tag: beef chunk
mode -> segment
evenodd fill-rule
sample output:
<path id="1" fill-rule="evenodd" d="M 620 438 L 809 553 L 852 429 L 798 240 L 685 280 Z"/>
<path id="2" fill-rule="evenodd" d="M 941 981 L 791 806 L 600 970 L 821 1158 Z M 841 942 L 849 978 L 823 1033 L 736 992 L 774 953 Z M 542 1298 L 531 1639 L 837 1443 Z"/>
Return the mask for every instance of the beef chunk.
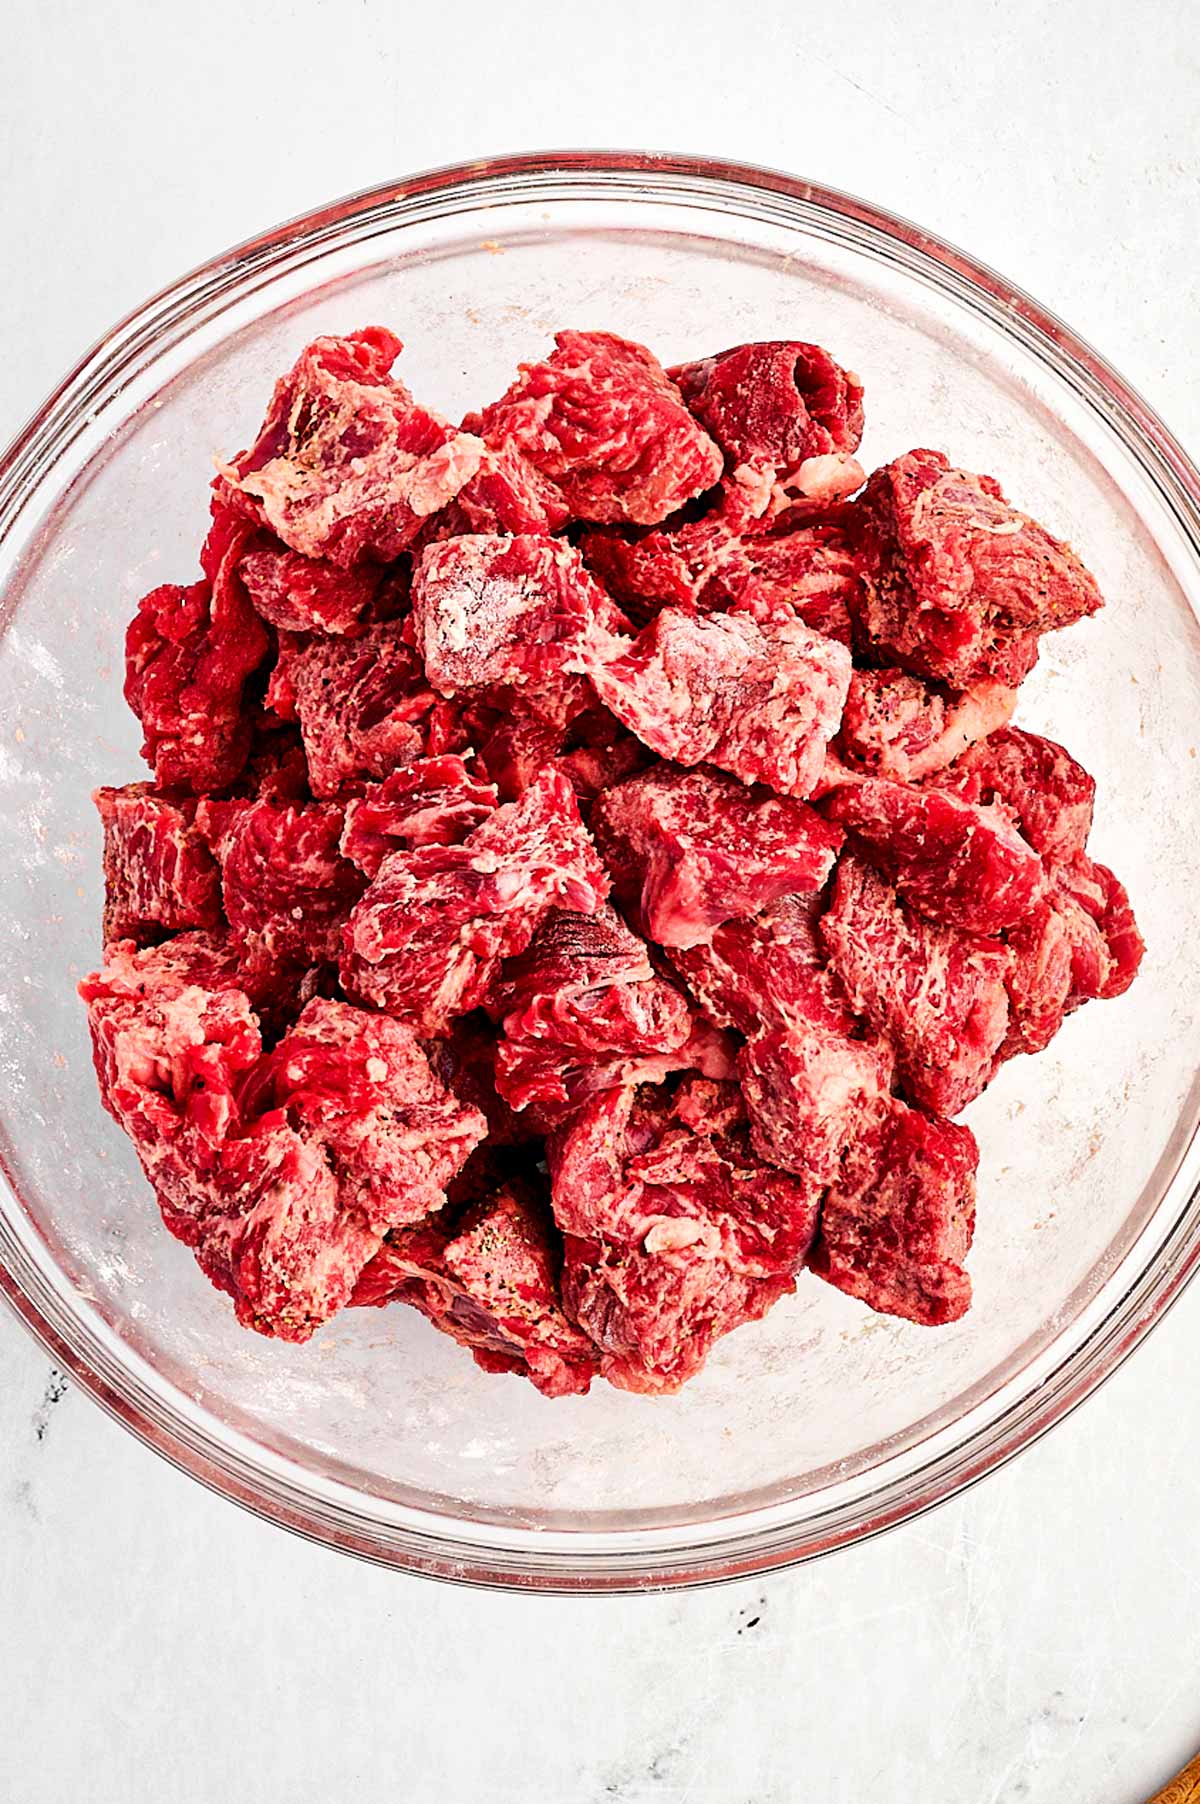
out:
<path id="1" fill-rule="evenodd" d="M 501 1041 L 499 1030 L 481 1009 L 456 1018 L 442 1034 L 423 1043 L 432 1068 L 443 1084 L 464 1103 L 483 1113 L 488 1123 L 488 1142 L 472 1157 L 475 1167 L 486 1150 L 506 1154 L 539 1138 L 535 1125 L 525 1116 L 516 1113 L 497 1087 L 497 1062 Z M 505 1157 L 487 1177 L 496 1179 L 484 1188 L 495 1188 L 498 1182 L 512 1174 L 512 1159 Z"/>
<path id="2" fill-rule="evenodd" d="M 566 1237 L 562 1296 L 568 1313 L 601 1349 L 603 1375 L 622 1388 L 654 1392 L 675 1390 L 699 1369 L 716 1339 L 742 1323 L 760 1317 L 791 1285 L 815 1231 L 818 1194 L 812 1187 L 763 1165 L 751 1149 L 737 1087 L 692 1078 L 672 1098 L 654 1089 L 608 1091 L 591 1099 L 549 1148 L 554 1214 Z"/>
<path id="3" fill-rule="evenodd" d="M 839 734 L 833 749 L 847 773 L 886 777 L 909 784 L 941 771 L 970 747 L 1007 725 L 1015 705 L 1017 691 L 991 679 L 982 679 L 960 695 L 898 670 L 856 669 L 852 674 Z"/>
<path id="4" fill-rule="evenodd" d="M 969 1128 L 894 1103 L 871 1134 L 850 1147 L 842 1175 L 826 1195 L 818 1238 L 810 1256 L 811 1268 L 833 1285 L 877 1310 L 930 1327 L 958 1320 L 969 1308 L 972 1284 L 962 1265 L 972 1240 L 975 1217 L 975 1175 L 979 1150 Z"/>
<path id="5" fill-rule="evenodd" d="M 889 1046 L 848 1037 L 804 1020 L 760 1026 L 737 1055 L 736 1067 L 745 1099 L 753 1147 L 761 1158 L 820 1187 L 836 1176 L 845 1148 L 865 1131 L 889 1096 L 894 1061 Z"/>
<path id="6" fill-rule="evenodd" d="M 447 754 L 439 757 L 423 759 L 386 777 L 381 783 L 367 786 L 361 796 L 346 803 L 341 848 L 342 854 L 373 879 L 387 854 L 403 847 L 458 844 L 494 810 L 500 798 L 494 785 L 480 781 L 459 755 Z"/>
<path id="7" fill-rule="evenodd" d="M 120 789 L 108 787 L 97 790 L 94 797 L 104 829 L 105 906 L 103 920 L 103 942 L 131 939 L 143 944 L 182 929 L 216 927 L 222 922 L 220 885 L 217 867 L 201 835 L 193 827 L 195 804 L 190 798 L 173 799 L 156 793 L 148 784 L 133 784 Z"/>
<path id="8" fill-rule="evenodd" d="M 350 996 L 396 1014 L 424 1034 L 436 1035 L 450 1019 L 477 1006 L 502 959 L 522 951 L 547 912 L 555 905 L 590 913 L 601 905 L 608 881 L 580 820 L 571 786 L 552 770 L 532 784 L 520 801 L 499 807 L 457 847 L 428 846 L 389 854 L 346 926 L 341 969 L 343 984 Z"/>
<path id="9" fill-rule="evenodd" d="M 252 541 L 238 563 L 238 572 L 259 617 L 277 628 L 300 634 L 313 631 L 337 635 L 350 632 L 371 612 L 380 588 L 380 570 L 370 565 L 348 570 L 326 559 L 307 557 L 261 535 Z"/>
<path id="10" fill-rule="evenodd" d="M 805 803 L 746 788 L 731 777 L 705 770 L 681 771 L 660 765 L 605 793 L 592 812 L 591 827 L 622 901 L 632 905 L 647 936 L 665 947 L 686 947 L 706 941 L 720 922 L 755 913 L 786 892 L 819 889 L 830 872 L 843 836 Z"/>
<path id="11" fill-rule="evenodd" d="M 943 781 L 969 799 L 985 805 L 997 803 L 1011 813 L 1024 839 L 1050 863 L 1067 861 L 1084 852 L 1092 823 L 1095 783 L 1086 771 L 1056 741 L 1010 726 L 989 736 L 958 759 Z"/>
<path id="12" fill-rule="evenodd" d="M 268 412 L 252 449 L 239 455 L 218 479 L 219 491 L 299 554 L 349 567 L 367 558 L 387 563 L 414 539 L 424 520 L 446 505 L 478 471 L 483 449 L 478 441 L 414 402 L 404 384 L 387 373 L 402 347 L 395 335 L 377 327 L 341 338 L 321 337 L 305 347 L 292 370 L 277 382 Z"/>
<path id="13" fill-rule="evenodd" d="M 1073 936 L 1073 997 L 1083 1001 L 1093 996 L 1107 1000 L 1125 993 L 1137 974 L 1145 947 L 1125 889 L 1111 870 L 1078 853 L 1071 861 L 1056 868 L 1055 877 L 1059 893 L 1069 899 L 1096 926 L 1103 941 L 1105 958 L 1093 960 L 1075 950 L 1086 937 L 1077 931 Z"/>
<path id="14" fill-rule="evenodd" d="M 429 680 L 443 695 L 493 684 L 554 684 L 567 673 L 585 668 L 584 640 L 594 621 L 612 630 L 626 624 L 583 565 L 578 552 L 566 543 L 532 535 L 509 537 L 476 535 L 451 539 L 428 547 L 417 562 L 413 590 L 415 639 Z"/>
<path id="15" fill-rule="evenodd" d="M 201 556 L 204 579 L 188 587 L 166 584 L 144 596 L 126 634 L 125 699 L 143 727 L 142 755 L 153 769 L 159 786 L 206 794 L 235 782 L 245 763 L 249 742 L 248 726 L 242 714 L 243 685 L 268 654 L 268 638 L 249 601 L 236 567 L 250 530 L 232 514 L 218 512 Z"/>
<path id="16" fill-rule="evenodd" d="M 596 1091 L 655 1076 L 690 1064 L 691 1015 L 684 996 L 653 972 L 646 946 L 629 931 L 610 907 L 589 916 L 556 909 L 548 915 L 524 953 L 507 962 L 490 1006 L 503 1018 L 504 1037 L 497 1054 L 496 1084 L 515 1110 L 528 1112 L 543 1132 L 566 1120 L 582 1100 Z"/>
<path id="17" fill-rule="evenodd" d="M 746 344 L 669 371 L 690 410 L 723 450 L 730 488 L 753 518 L 779 512 L 798 497 L 815 495 L 826 501 L 851 493 L 864 481 L 864 472 L 852 455 L 861 440 L 863 425 L 862 386 L 857 377 L 843 370 L 820 346 L 801 342 L 777 341 Z"/>
<path id="18" fill-rule="evenodd" d="M 810 1025 L 847 1038 L 855 1031 L 856 1022 L 839 979 L 831 969 L 817 929 L 817 918 L 824 905 L 822 897 L 794 894 L 783 897 L 755 917 L 729 921 L 717 929 L 708 943 L 688 949 L 670 949 L 669 958 L 710 1020 L 748 1036 L 768 1025 Z"/>
<path id="19" fill-rule="evenodd" d="M 556 335 L 554 352 L 542 363 L 522 365 L 517 379 L 501 399 L 463 422 L 467 431 L 476 432 L 492 447 L 512 446 L 560 489 L 573 518 L 599 522 L 657 523 L 719 479 L 723 462 L 718 448 L 687 412 L 676 389 L 649 350 L 608 333 L 565 331 Z"/>
<path id="20" fill-rule="evenodd" d="M 361 1276 L 354 1302 L 379 1305 L 402 1300 L 418 1308 L 435 1326 L 469 1348 L 483 1370 L 522 1373 L 547 1397 L 586 1393 L 599 1365 L 596 1349 L 563 1312 L 560 1295 L 561 1248 L 545 1203 L 529 1183 L 511 1182 L 472 1206 L 454 1223 L 428 1223 L 393 1235 Z"/>
<path id="21" fill-rule="evenodd" d="M 954 1115 L 985 1088 L 1008 1027 L 1007 979 L 1011 955 L 998 940 L 935 924 L 917 915 L 901 901 L 894 889 L 859 859 L 844 854 L 836 870 L 832 903 L 818 926 L 831 962 L 853 1005 L 894 1047 L 902 1087 L 912 1101 L 936 1113 Z"/>
<path id="22" fill-rule="evenodd" d="M 784 794 L 806 797 L 819 782 L 829 741 L 837 729 L 852 667 L 846 649 L 795 621 L 760 625 L 747 615 L 695 616 L 671 608 L 659 614 L 630 647 L 590 672 L 600 699 L 635 735 L 663 757 L 690 767 L 707 761 L 748 783 L 762 783 Z"/>
<path id="23" fill-rule="evenodd" d="M 416 544 L 472 534 L 552 534 L 566 525 L 570 514 L 560 490 L 511 444 L 504 443 L 497 447 L 485 447 L 476 473 L 451 502 L 427 521 Z"/>
<path id="24" fill-rule="evenodd" d="M 828 816 L 844 827 L 858 849 L 889 877 L 906 903 L 932 920 L 986 934 L 1014 925 L 1028 914 L 1045 884 L 1041 860 L 997 807 L 980 807 L 940 790 L 916 790 L 880 778 L 837 789 L 822 805 Z"/>
<path id="25" fill-rule="evenodd" d="M 313 793 L 324 798 L 363 787 L 368 780 L 385 778 L 396 767 L 410 764 L 426 752 L 426 724 L 435 699 L 418 661 L 393 624 L 382 624 L 353 639 L 316 638 L 282 647 L 281 656 L 300 722 Z"/>
<path id="26" fill-rule="evenodd" d="M 1095 582 L 1069 547 L 1009 505 L 995 480 L 953 468 L 940 452 L 916 449 L 876 472 L 852 510 L 866 585 L 855 625 L 864 651 L 922 675 L 963 687 L 986 675 L 1011 685 L 1019 683 L 1036 660 L 1038 636 L 1095 612 L 1103 604 Z"/>

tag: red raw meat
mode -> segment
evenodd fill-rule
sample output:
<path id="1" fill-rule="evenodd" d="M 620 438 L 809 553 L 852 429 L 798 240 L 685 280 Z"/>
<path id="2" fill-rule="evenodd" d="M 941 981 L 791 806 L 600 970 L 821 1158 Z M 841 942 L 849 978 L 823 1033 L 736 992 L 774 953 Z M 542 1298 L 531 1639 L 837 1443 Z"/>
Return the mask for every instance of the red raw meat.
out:
<path id="1" fill-rule="evenodd" d="M 440 1036 L 422 1043 L 436 1076 L 463 1102 L 484 1113 L 488 1123 L 488 1140 L 473 1157 L 478 1166 L 481 1155 L 487 1152 L 509 1154 L 510 1149 L 525 1146 L 539 1137 L 533 1123 L 517 1114 L 497 1088 L 497 1058 L 501 1042 L 499 1030 L 480 1009 L 456 1018 Z M 511 1176 L 510 1161 L 496 1178 Z"/>
<path id="2" fill-rule="evenodd" d="M 308 769 L 302 739 L 297 726 L 292 722 L 279 719 L 274 713 L 260 707 L 251 711 L 250 747 L 245 767 L 232 792 L 234 796 L 279 802 L 303 802 L 312 800 L 308 782 Z"/>
<path id="3" fill-rule="evenodd" d="M 1092 824 L 1095 782 L 1060 744 L 1036 734 L 1010 727 L 991 734 L 960 757 L 943 780 L 970 800 L 986 804 L 998 803 L 1012 815 L 1024 839 L 1050 863 L 1065 862 L 1084 852 Z"/>
<path id="4" fill-rule="evenodd" d="M 533 718 L 496 717 L 479 746 L 478 764 L 506 801 L 516 800 L 551 763 L 569 779 L 582 809 L 586 809 L 603 791 L 652 762 L 654 755 L 604 709 L 593 705 L 560 729 Z"/>
<path id="5" fill-rule="evenodd" d="M 645 945 L 628 930 L 610 907 L 589 916 L 557 910 L 548 915 L 524 954 L 506 963 L 490 1007 L 503 1018 L 504 1037 L 497 1052 L 497 1087 L 516 1111 L 527 1111 L 543 1133 L 563 1122 L 594 1091 L 661 1076 L 690 1062 L 682 1053 L 693 1025 L 686 999 L 653 971 Z"/>
<path id="6" fill-rule="evenodd" d="M 1107 1000 L 1125 993 L 1137 974 L 1145 948 L 1126 891 L 1111 870 L 1082 854 L 1055 869 L 1057 887 L 1099 928 L 1107 955 L 1107 965 L 1091 980 L 1076 969 L 1073 975 L 1073 991 L 1082 1000 L 1094 996 Z"/>
<path id="7" fill-rule="evenodd" d="M 664 757 L 686 766 L 709 762 L 751 784 L 761 782 L 783 794 L 805 797 L 819 782 L 829 741 L 837 730 L 850 676 L 850 655 L 843 646 L 817 634 L 798 621 L 757 623 L 747 615 L 694 616 L 674 608 L 662 611 L 629 648 L 589 672 L 600 699 L 637 737 Z"/>
<path id="8" fill-rule="evenodd" d="M 912 1101 L 933 1112 L 953 1116 L 984 1090 L 1008 1027 L 1007 977 L 1011 955 L 998 940 L 934 924 L 902 904 L 894 889 L 859 859 L 843 854 L 835 875 L 832 904 L 818 926 L 831 962 L 854 1007 L 893 1044 L 901 1085 Z"/>
<path id="9" fill-rule="evenodd" d="M 850 510 L 866 583 L 855 626 L 864 649 L 914 672 L 964 688 L 983 675 L 1017 685 L 1036 661 L 1038 637 L 1094 612 L 1103 604 L 1096 583 L 1070 548 L 1008 504 L 994 479 L 955 469 L 941 452 L 916 449 L 876 472 Z"/>
<path id="10" fill-rule="evenodd" d="M 566 526 L 570 513 L 559 489 L 512 445 L 503 444 L 498 447 L 485 446 L 477 472 L 450 503 L 427 521 L 418 540 L 417 545 L 468 534 L 551 534 Z"/>
<path id="11" fill-rule="evenodd" d="M 862 385 L 855 375 L 842 369 L 820 346 L 801 342 L 777 341 L 746 344 L 669 370 L 691 412 L 714 438 L 725 454 L 727 485 L 752 519 L 777 513 L 801 496 L 835 500 L 858 489 L 866 475 L 852 454 L 861 442 L 863 424 Z"/>
<path id="12" fill-rule="evenodd" d="M 854 1033 L 857 1023 L 817 933 L 817 917 L 825 903 L 820 896 L 789 895 L 778 900 L 756 917 L 729 921 L 717 929 L 708 944 L 669 952 L 670 960 L 712 1022 L 750 1036 L 766 1025 L 810 1025 L 847 1038 Z"/>
<path id="13" fill-rule="evenodd" d="M 240 454 L 218 477 L 218 490 L 297 553 L 351 567 L 365 558 L 388 563 L 409 545 L 426 519 L 449 503 L 478 471 L 483 451 L 480 442 L 414 401 L 405 386 L 387 373 L 402 348 L 400 339 L 379 327 L 341 337 L 320 337 L 307 346 L 288 375 L 278 380 L 264 423 L 250 452 Z"/>
<path id="14" fill-rule="evenodd" d="M 825 1197 L 819 1235 L 809 1260 L 812 1269 L 833 1285 L 877 1310 L 928 1326 L 950 1323 L 965 1314 L 971 1299 L 971 1282 L 962 1265 L 974 1235 L 977 1146 L 969 1128 L 894 1103 L 872 1133 L 850 1146 L 842 1175 Z"/>
<path id="15" fill-rule="evenodd" d="M 220 880 L 217 867 L 203 839 L 193 825 L 195 802 L 190 798 L 171 798 L 155 793 L 149 784 L 132 784 L 122 788 L 100 787 L 93 796 L 104 828 L 103 864 L 105 885 L 103 942 L 132 939 L 142 944 L 182 929 L 216 927 L 222 924 Z"/>
<path id="16" fill-rule="evenodd" d="M 393 773 L 346 803 L 341 852 L 372 879 L 386 856 L 397 848 L 461 843 L 497 806 L 499 798 L 495 785 L 481 781 L 459 755 L 449 754 L 423 759 Z"/>
<path id="17" fill-rule="evenodd" d="M 521 365 L 517 379 L 501 399 L 464 421 L 465 430 L 478 433 L 491 447 L 513 446 L 558 486 L 573 518 L 598 522 L 656 523 L 719 480 L 723 462 L 719 449 L 692 419 L 672 382 L 649 350 L 606 332 L 563 331 L 555 336 L 556 350 L 543 362 Z"/>
<path id="18" fill-rule="evenodd" d="M 463 1104 L 435 1075 L 416 1037 L 397 1020 L 319 997 L 308 1003 L 296 1023 L 257 1068 L 243 1093 L 243 1106 L 255 1114 L 278 1109 L 307 1142 L 321 1147 L 337 1182 L 339 1206 L 357 1215 L 379 1236 L 443 1207 L 446 1186 L 488 1132 L 486 1117 L 477 1109 Z"/>
<path id="19" fill-rule="evenodd" d="M 1025 918 L 1043 890 L 1045 879 L 1040 857 L 1020 836 L 1000 807 L 981 807 L 940 790 L 917 790 L 883 779 L 872 779 L 838 789 L 823 802 L 824 813 L 844 827 L 857 848 L 890 879 L 905 902 L 931 920 L 985 934 L 998 932 Z"/>
<path id="20" fill-rule="evenodd" d="M 891 778 L 909 784 L 941 771 L 970 747 L 1006 726 L 1016 702 L 1017 691 L 988 677 L 958 695 L 899 670 L 856 669 L 852 675 L 834 755 L 845 765 L 845 778 L 858 774 Z M 837 787 L 838 771 L 826 771 L 830 787 Z M 972 793 L 970 800 L 985 799 Z"/>
<path id="21" fill-rule="evenodd" d="M 393 1235 L 362 1275 L 353 1302 L 380 1305 L 397 1300 L 413 1304 L 438 1328 L 469 1348 L 484 1371 L 522 1373 L 547 1397 L 586 1393 L 598 1369 L 598 1355 L 588 1338 L 565 1317 L 560 1298 L 561 1251 L 544 1203 L 529 1184 L 510 1183 L 468 1209 L 455 1224 L 428 1223 Z"/>
<path id="22" fill-rule="evenodd" d="M 580 674 L 586 668 L 585 641 L 593 625 L 614 632 L 627 624 L 587 571 L 576 549 L 564 542 L 531 535 L 508 537 L 477 535 L 446 540 L 427 547 L 417 562 L 412 589 L 416 642 L 429 682 L 446 696 L 492 684 L 556 684 L 567 673 Z"/>
<path id="23" fill-rule="evenodd" d="M 153 768 L 159 786 L 203 793 L 223 788 L 237 778 L 248 755 L 249 731 L 241 710 L 244 683 L 268 655 L 269 640 L 253 609 L 236 568 L 250 528 L 231 514 L 218 511 L 201 555 L 204 579 L 187 588 L 166 584 L 144 596 L 126 633 L 125 699 L 143 727 L 142 755 Z"/>
<path id="24" fill-rule="evenodd" d="M 737 1055 L 736 1066 L 749 1118 L 752 1146 L 762 1159 L 821 1187 L 836 1176 L 844 1150 L 866 1131 L 889 1097 L 895 1061 L 888 1046 L 849 1038 L 820 1025 L 802 1021 L 761 1026 Z"/>
<path id="25" fill-rule="evenodd" d="M 335 635 L 351 632 L 371 611 L 380 587 L 380 570 L 368 565 L 349 570 L 325 559 L 306 557 L 278 543 L 252 541 L 238 564 L 238 573 L 260 618 L 278 628 L 297 633 L 316 631 Z"/>
<path id="26" fill-rule="evenodd" d="M 816 1231 L 818 1191 L 761 1163 L 751 1150 L 737 1087 L 692 1078 L 672 1097 L 653 1089 L 611 1090 L 592 1098 L 548 1149 L 555 1217 L 566 1236 L 563 1293 L 565 1308 L 601 1350 L 603 1375 L 620 1388 L 651 1392 L 674 1391 L 699 1369 L 715 1340 L 744 1322 L 756 1319 L 793 1286 L 793 1275 Z"/>
<path id="27" fill-rule="evenodd" d="M 560 773 L 548 771 L 517 802 L 499 807 L 457 847 L 429 846 L 390 854 L 346 925 L 341 971 L 343 985 L 352 997 L 394 1013 L 428 1036 L 438 1034 L 450 1019 L 475 1007 L 484 995 L 501 959 L 522 951 L 547 912 L 555 905 L 591 914 L 603 903 L 609 884 L 581 822 L 571 787 Z"/>
<path id="28" fill-rule="evenodd" d="M 807 804 L 745 787 L 734 778 L 706 770 L 682 771 L 659 765 L 606 792 L 591 813 L 591 830 L 613 878 L 618 897 L 633 908 L 647 937 L 668 948 L 692 946 L 709 939 L 720 922 L 755 913 L 787 892 L 817 890 L 827 879 L 843 837 Z"/>
<path id="29" fill-rule="evenodd" d="M 395 624 L 382 624 L 351 640 L 320 637 L 281 646 L 281 659 L 295 698 L 314 795 L 326 797 L 360 788 L 423 756 L 427 748 L 425 727 L 435 699 L 413 651 L 402 642 Z M 268 697 L 278 706 L 278 695 Z"/>

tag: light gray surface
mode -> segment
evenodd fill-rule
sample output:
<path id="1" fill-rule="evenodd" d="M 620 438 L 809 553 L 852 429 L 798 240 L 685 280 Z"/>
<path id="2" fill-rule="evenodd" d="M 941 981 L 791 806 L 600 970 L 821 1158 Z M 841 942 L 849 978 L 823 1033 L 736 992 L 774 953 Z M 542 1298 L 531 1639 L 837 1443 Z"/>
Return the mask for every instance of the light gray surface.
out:
<path id="1" fill-rule="evenodd" d="M 1200 1346 L 1200 1291 L 1194 1291 L 1105 1391 L 1016 1465 L 922 1523 L 803 1571 L 702 1596 L 592 1602 L 526 1600 L 459 1593 L 360 1568 L 258 1525 L 166 1468 L 49 1375 L 47 1361 L 5 1317 L 0 1335 L 0 1799 L 204 1800 L 247 1788 L 261 1798 L 562 1799 L 762 1804 L 792 1799 L 1136 1804 L 1200 1743 L 1195 1363 Z M 566 37 L 561 7 L 423 9 L 303 2 L 146 11 L 130 1 L 93 9 L 29 9 L 9 38 L 0 166 L 24 172 L 0 194 L 7 272 L 0 303 L 10 355 L 0 373 L 0 433 L 16 423 L 85 343 L 156 284 L 240 235 L 337 193 L 418 167 L 506 148 L 570 142 L 689 148 L 774 163 L 862 193 L 960 241 L 1031 289 L 1110 355 L 1194 449 L 1198 446 L 1195 109 L 1200 84 L 1189 24 L 1173 7 L 925 5 L 917 35 L 911 10 L 854 3 L 805 20 L 801 7 L 762 4 L 738 43 L 728 6 L 660 4 L 649 27 L 621 4 Z"/>

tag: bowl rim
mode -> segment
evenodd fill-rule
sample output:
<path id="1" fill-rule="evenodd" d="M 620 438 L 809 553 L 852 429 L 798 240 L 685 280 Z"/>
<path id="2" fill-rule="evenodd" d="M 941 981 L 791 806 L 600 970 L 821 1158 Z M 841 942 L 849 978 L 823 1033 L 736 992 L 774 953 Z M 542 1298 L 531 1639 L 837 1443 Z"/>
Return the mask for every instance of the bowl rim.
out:
<path id="1" fill-rule="evenodd" d="M 47 1352 L 91 1397 L 149 1447 L 215 1492 L 308 1539 L 396 1569 L 478 1586 L 552 1593 L 629 1592 L 727 1582 L 806 1561 L 920 1516 L 1003 1465 L 1065 1417 L 1110 1376 L 1163 1316 L 1200 1266 L 1200 1185 L 1186 1197 L 1157 1257 L 1108 1307 L 1083 1338 L 1045 1373 L 1035 1391 L 911 1472 L 850 1510 L 755 1531 L 753 1511 L 728 1520 L 734 1532 L 694 1545 L 654 1545 L 654 1531 L 612 1531 L 603 1552 L 555 1546 L 529 1529 L 512 1531 L 511 1545 L 419 1525 L 385 1532 L 242 1460 L 154 1399 L 138 1400 L 118 1370 L 108 1375 L 61 1331 L 0 1249 L 0 1295 Z M 697 156 L 629 151 L 564 150 L 503 155 L 430 169 L 332 201 L 241 242 L 189 271 L 124 316 L 77 361 L 0 454 L 0 541 L 9 533 L 31 484 L 42 481 L 63 447 L 120 388 L 122 375 L 172 327 L 301 247 L 312 247 L 403 203 L 478 199 L 500 193 L 529 198 L 544 184 L 668 201 L 685 195 L 774 197 L 793 208 L 790 224 L 818 216 L 885 240 L 909 267 L 972 302 L 1042 355 L 1103 415 L 1169 500 L 1200 558 L 1200 473 L 1155 411 L 1102 356 L 1020 288 L 942 238 L 847 193 L 753 164 Z M 18 1181 L 0 1147 L 0 1175 L 19 1202 Z"/>

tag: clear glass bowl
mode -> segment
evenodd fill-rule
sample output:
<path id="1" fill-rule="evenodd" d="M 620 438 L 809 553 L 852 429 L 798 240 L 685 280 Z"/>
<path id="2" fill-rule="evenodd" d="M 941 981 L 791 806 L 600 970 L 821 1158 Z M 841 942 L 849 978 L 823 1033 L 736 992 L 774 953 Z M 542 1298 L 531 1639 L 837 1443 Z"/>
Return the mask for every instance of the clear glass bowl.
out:
<path id="1" fill-rule="evenodd" d="M 328 207 L 247 244 L 181 280 L 114 330 L 62 383 L 0 465 L 0 845 L 13 919 L 0 951 L 1 1153 L 11 1188 L 0 1202 L 0 1287 L 58 1361 L 135 1433 L 187 1471 L 268 1518 L 363 1556 L 446 1578 L 540 1589 L 603 1590 L 698 1582 L 760 1571 L 868 1536 L 945 1498 L 1025 1446 L 1095 1386 L 1160 1316 L 1198 1260 L 1197 1072 L 1200 1067 L 1200 563 L 1200 479 L 1158 420 L 1103 362 L 1025 296 L 947 246 L 850 198 L 764 171 L 676 158 L 585 154 L 511 158 L 425 175 Z M 1049 640 L 1018 717 L 1072 746 L 1099 779 L 1095 850 L 1128 880 L 1150 950 L 1129 995 L 1074 1016 L 1046 1055 L 1009 1064 L 969 1117 L 983 1144 L 973 1310 L 958 1326 L 933 1332 L 873 1315 L 817 1281 L 717 1348 L 704 1375 L 673 1400 L 647 1400 L 607 1390 L 550 1404 L 521 1382 L 487 1377 L 411 1310 L 346 1312 L 300 1349 L 248 1335 L 163 1228 L 127 1143 L 99 1108 L 75 983 L 99 954 L 100 842 L 89 790 L 138 775 L 137 730 L 121 699 L 123 626 L 143 590 L 193 576 L 212 456 L 246 443 L 273 380 L 310 336 L 379 320 L 410 341 L 401 367 L 415 392 L 452 416 L 501 390 L 515 366 L 564 324 L 605 327 L 650 343 L 667 363 L 754 337 L 819 339 L 866 379 L 869 465 L 921 443 L 999 476 L 1016 500 L 1078 546 L 1110 599 L 1100 618 Z"/>

